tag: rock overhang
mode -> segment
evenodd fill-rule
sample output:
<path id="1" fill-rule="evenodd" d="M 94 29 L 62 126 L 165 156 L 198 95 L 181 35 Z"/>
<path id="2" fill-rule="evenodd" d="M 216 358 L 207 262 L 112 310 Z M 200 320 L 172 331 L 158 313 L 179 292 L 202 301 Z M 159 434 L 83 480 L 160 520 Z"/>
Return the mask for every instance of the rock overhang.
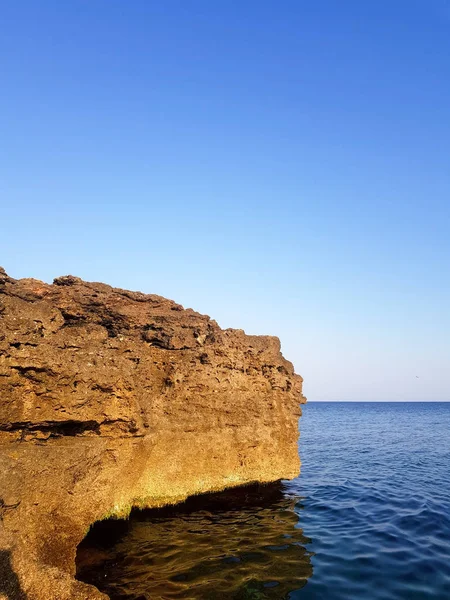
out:
<path id="1" fill-rule="evenodd" d="M 293 365 L 281 355 L 279 338 L 268 336 L 251 336 L 238 329 L 222 330 L 213 319 L 157 295 L 124 290 L 99 283 L 89 283 L 70 275 L 55 279 L 52 286 L 33 279 L 14 280 L 0 269 L 0 494 L 9 509 L 1 522 L 0 549 L 10 553 L 13 572 L 30 599 L 104 598 L 97 590 L 74 580 L 75 550 L 90 524 L 109 515 L 124 516 L 133 507 L 151 507 L 178 502 L 190 495 L 255 482 L 268 482 L 295 477 L 300 469 L 297 447 L 300 404 L 304 402 L 301 377 L 294 373 Z"/>

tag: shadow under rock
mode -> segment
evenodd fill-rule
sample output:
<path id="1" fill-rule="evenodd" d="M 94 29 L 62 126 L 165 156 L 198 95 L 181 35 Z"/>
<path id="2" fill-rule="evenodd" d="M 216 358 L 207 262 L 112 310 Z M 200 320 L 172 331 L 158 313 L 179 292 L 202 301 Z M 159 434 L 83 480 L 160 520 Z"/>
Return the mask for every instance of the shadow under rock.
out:
<path id="1" fill-rule="evenodd" d="M 77 578 L 94 585 L 115 600 L 144 600 L 152 598 L 171 599 L 187 599 L 270 600 L 287 598 L 290 592 L 302 588 L 312 575 L 311 554 L 304 546 L 310 542 L 299 527 L 298 498 L 285 495 L 280 484 L 247 486 L 222 492 L 191 497 L 184 503 L 164 508 L 133 512 L 129 520 L 115 521 L 111 520 L 95 524 L 78 548 L 77 559 Z"/>
<path id="2" fill-rule="evenodd" d="M 0 550 L 0 594 L 5 595 L 8 600 L 27 600 L 27 596 L 21 587 L 20 582 L 12 566 L 10 552 L 6 550 Z"/>

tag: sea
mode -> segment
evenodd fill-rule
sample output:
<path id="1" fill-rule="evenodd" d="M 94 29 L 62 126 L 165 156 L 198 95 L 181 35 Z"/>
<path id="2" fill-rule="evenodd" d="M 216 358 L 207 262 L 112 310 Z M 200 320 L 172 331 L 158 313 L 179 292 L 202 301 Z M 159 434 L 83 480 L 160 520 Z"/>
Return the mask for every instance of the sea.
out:
<path id="1" fill-rule="evenodd" d="M 97 586 L 114 600 L 196 599 L 271 600 L 450 600 L 450 403 L 414 402 L 310 402 L 303 407 L 299 448 L 302 464 L 301 475 L 294 480 L 267 486 L 256 485 L 236 490 L 196 497 L 179 506 L 133 513 L 129 520 L 97 524 L 79 548 L 77 560 L 77 577 Z"/>

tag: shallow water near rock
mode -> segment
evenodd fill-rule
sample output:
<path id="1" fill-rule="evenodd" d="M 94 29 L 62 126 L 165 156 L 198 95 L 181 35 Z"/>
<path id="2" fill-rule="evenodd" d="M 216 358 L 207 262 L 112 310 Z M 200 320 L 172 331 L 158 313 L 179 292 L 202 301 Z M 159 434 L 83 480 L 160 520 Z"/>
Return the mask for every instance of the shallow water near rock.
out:
<path id="1" fill-rule="evenodd" d="M 448 600 L 450 594 L 450 403 L 309 403 L 302 411 L 300 452 L 303 464 L 301 477 L 280 485 L 258 486 L 197 497 L 178 507 L 134 513 L 129 520 L 97 524 L 79 548 L 77 560 L 77 577 L 95 585 L 115 600 L 190 598 L 207 599 L 351 599 L 408 600 L 425 599 Z"/>

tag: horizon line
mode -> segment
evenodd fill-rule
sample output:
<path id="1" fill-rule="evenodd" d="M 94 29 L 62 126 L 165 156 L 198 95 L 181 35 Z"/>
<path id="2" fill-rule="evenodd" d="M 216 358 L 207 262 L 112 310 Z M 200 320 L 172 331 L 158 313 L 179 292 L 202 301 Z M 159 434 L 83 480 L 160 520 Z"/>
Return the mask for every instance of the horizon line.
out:
<path id="1" fill-rule="evenodd" d="M 330 402 L 340 403 L 338 402 L 345 403 L 449 403 L 450 400 L 310 400 L 308 399 L 306 403 L 322 403 Z"/>

